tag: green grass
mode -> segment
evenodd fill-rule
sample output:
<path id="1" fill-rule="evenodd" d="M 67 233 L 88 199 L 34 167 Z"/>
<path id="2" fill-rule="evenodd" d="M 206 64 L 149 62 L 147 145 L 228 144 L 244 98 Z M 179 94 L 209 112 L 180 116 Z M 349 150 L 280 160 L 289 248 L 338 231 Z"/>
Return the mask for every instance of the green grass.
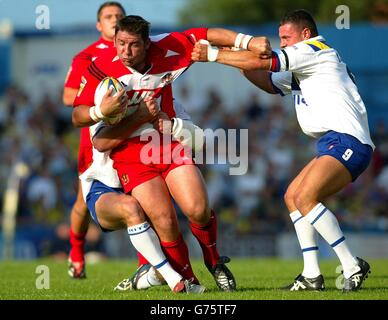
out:
<path id="1" fill-rule="evenodd" d="M 194 299 L 199 300 L 241 300 L 302 300 L 306 299 L 321 300 L 341 300 L 388 299 L 388 260 L 367 260 L 371 265 L 372 273 L 363 285 L 363 289 L 358 292 L 344 294 L 335 287 L 336 278 L 340 275 L 335 272 L 338 262 L 335 260 L 324 260 L 321 264 L 321 268 L 324 275 L 327 290 L 323 292 L 285 292 L 275 288 L 289 283 L 300 272 L 302 265 L 301 261 L 272 259 L 240 259 L 234 258 L 230 264 L 230 268 L 234 272 L 239 290 L 231 293 L 219 292 L 211 276 L 200 261 L 193 261 L 194 271 L 207 290 L 204 295 L 190 295 L 174 294 L 170 292 L 168 286 L 156 287 L 143 291 L 121 292 L 114 292 L 113 288 L 117 283 L 131 274 L 135 268 L 135 263 L 128 263 L 124 261 L 109 261 L 87 266 L 87 280 L 71 280 L 67 274 L 67 266 L 65 262 L 56 262 L 52 260 L 39 260 L 24 262 L 0 262 L 0 299 L 76 299 L 143 300 L 151 299 L 162 300 Z M 36 280 L 39 275 L 35 271 L 38 265 L 48 265 L 50 273 L 50 289 L 36 289 Z"/>

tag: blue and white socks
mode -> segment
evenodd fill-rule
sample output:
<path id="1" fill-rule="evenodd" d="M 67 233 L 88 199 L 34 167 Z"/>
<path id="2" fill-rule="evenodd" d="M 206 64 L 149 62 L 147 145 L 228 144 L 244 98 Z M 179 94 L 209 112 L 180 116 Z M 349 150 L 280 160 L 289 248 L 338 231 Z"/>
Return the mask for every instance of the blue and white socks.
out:
<path id="1" fill-rule="evenodd" d="M 318 203 L 305 217 L 311 224 L 319 233 L 330 245 L 336 253 L 343 267 L 344 277 L 348 279 L 351 275 L 360 270 L 360 268 L 356 259 L 351 253 L 348 247 L 344 236 L 340 228 L 337 220 L 333 213 L 325 207 L 322 203 Z"/>
<path id="2" fill-rule="evenodd" d="M 128 227 L 128 234 L 131 241 L 136 250 L 142 254 L 149 262 L 164 278 L 171 289 L 174 289 L 175 285 L 182 279 L 182 276 L 173 269 L 169 263 L 163 252 L 161 248 L 159 239 L 156 233 L 151 227 L 148 222 L 145 222 L 140 224 Z"/>
<path id="3" fill-rule="evenodd" d="M 316 236 L 317 236 L 316 232 L 314 228 L 306 218 L 297 210 L 290 214 L 290 217 L 294 225 L 299 242 L 302 250 L 304 263 L 304 267 L 302 275 L 307 278 L 315 278 L 321 274 L 318 261 L 318 249 Z"/>

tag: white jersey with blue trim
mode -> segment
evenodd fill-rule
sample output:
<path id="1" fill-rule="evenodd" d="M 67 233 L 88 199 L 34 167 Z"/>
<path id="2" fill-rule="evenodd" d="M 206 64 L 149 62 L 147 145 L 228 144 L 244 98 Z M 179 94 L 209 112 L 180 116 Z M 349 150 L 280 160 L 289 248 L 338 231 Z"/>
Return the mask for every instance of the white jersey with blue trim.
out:
<path id="1" fill-rule="evenodd" d="M 271 78 L 275 91 L 282 95 L 293 93 L 298 121 L 304 133 L 315 138 L 319 137 L 331 130 L 351 135 L 357 138 L 361 143 L 369 145 L 374 148 L 370 135 L 366 109 L 361 97 L 355 84 L 353 76 L 335 49 L 328 46 L 323 36 L 318 36 L 273 52 L 274 57 L 271 69 Z"/>

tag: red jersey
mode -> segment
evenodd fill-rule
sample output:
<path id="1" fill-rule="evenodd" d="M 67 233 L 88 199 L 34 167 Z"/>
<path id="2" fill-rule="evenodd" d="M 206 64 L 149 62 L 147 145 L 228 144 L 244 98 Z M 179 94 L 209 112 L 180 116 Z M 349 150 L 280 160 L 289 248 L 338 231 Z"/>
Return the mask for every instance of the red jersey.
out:
<path id="1" fill-rule="evenodd" d="M 113 41 L 107 41 L 101 37 L 100 39 L 81 51 L 73 57 L 72 63 L 68 71 L 65 82 L 64 87 L 79 89 L 82 75 L 84 74 L 91 62 L 95 60 L 99 56 L 109 48 L 115 47 Z"/>
<path id="2" fill-rule="evenodd" d="M 91 62 L 95 60 L 99 56 L 108 49 L 113 47 L 114 45 L 113 41 L 107 41 L 101 37 L 101 38 L 80 52 L 73 58 L 72 63 L 68 71 L 65 82 L 64 87 L 69 88 L 79 89 L 80 87 L 82 76 L 87 70 Z M 80 145 L 78 157 L 78 171 L 82 173 L 89 167 L 92 161 L 92 145 L 90 140 L 89 127 L 81 128 Z"/>
<path id="3" fill-rule="evenodd" d="M 150 37 L 151 43 L 147 53 L 147 63 L 150 67 L 143 74 L 133 69 L 124 65 L 118 57 L 117 52 L 115 48 L 109 49 L 101 56 L 90 64 L 88 71 L 83 79 L 82 89 L 77 96 L 74 102 L 74 106 L 81 105 L 86 105 L 93 106 L 95 90 L 102 79 L 108 76 L 116 77 L 126 89 L 129 100 L 128 106 L 136 105 L 142 100 L 149 96 L 160 97 L 160 103 L 161 109 L 171 117 L 175 116 L 171 83 L 192 64 L 191 55 L 195 42 L 207 38 L 207 28 L 195 28 L 180 32 L 174 32 Z"/>

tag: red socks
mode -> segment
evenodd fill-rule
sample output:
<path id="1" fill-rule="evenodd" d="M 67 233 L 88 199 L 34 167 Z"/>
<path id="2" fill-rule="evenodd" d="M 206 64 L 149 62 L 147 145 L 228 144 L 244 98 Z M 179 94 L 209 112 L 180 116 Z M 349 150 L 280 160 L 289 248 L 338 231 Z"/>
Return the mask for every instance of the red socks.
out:
<path id="1" fill-rule="evenodd" d="M 215 266 L 219 258 L 219 254 L 217 250 L 216 244 L 217 238 L 217 224 L 216 215 L 212 209 L 211 216 L 209 222 L 205 225 L 200 225 L 190 222 L 190 228 L 193 234 L 198 241 L 202 249 L 205 264 Z"/>
<path id="2" fill-rule="evenodd" d="M 78 234 L 74 233 L 70 227 L 70 242 L 71 246 L 70 257 L 73 262 L 84 262 L 84 248 L 86 233 Z"/>
<path id="3" fill-rule="evenodd" d="M 214 211 L 212 210 L 209 222 L 205 225 L 200 225 L 190 222 L 190 229 L 200 244 L 203 254 L 205 264 L 213 266 L 217 264 L 219 257 L 219 255 L 216 244 L 217 238 L 217 220 Z M 194 277 L 195 280 L 198 281 L 193 272 L 189 258 L 188 248 L 182 237 L 181 233 L 177 240 L 172 242 L 166 242 L 160 241 L 162 248 L 172 267 L 186 279 L 190 279 Z M 149 263 L 138 251 L 137 253 L 139 265 L 147 264 Z"/>
<path id="4" fill-rule="evenodd" d="M 183 239 L 181 233 L 176 241 L 170 242 L 166 242 L 160 241 L 163 250 L 169 262 L 173 268 L 187 280 L 194 278 L 194 283 L 199 283 L 193 272 L 190 262 L 188 248 L 186 244 Z"/>

